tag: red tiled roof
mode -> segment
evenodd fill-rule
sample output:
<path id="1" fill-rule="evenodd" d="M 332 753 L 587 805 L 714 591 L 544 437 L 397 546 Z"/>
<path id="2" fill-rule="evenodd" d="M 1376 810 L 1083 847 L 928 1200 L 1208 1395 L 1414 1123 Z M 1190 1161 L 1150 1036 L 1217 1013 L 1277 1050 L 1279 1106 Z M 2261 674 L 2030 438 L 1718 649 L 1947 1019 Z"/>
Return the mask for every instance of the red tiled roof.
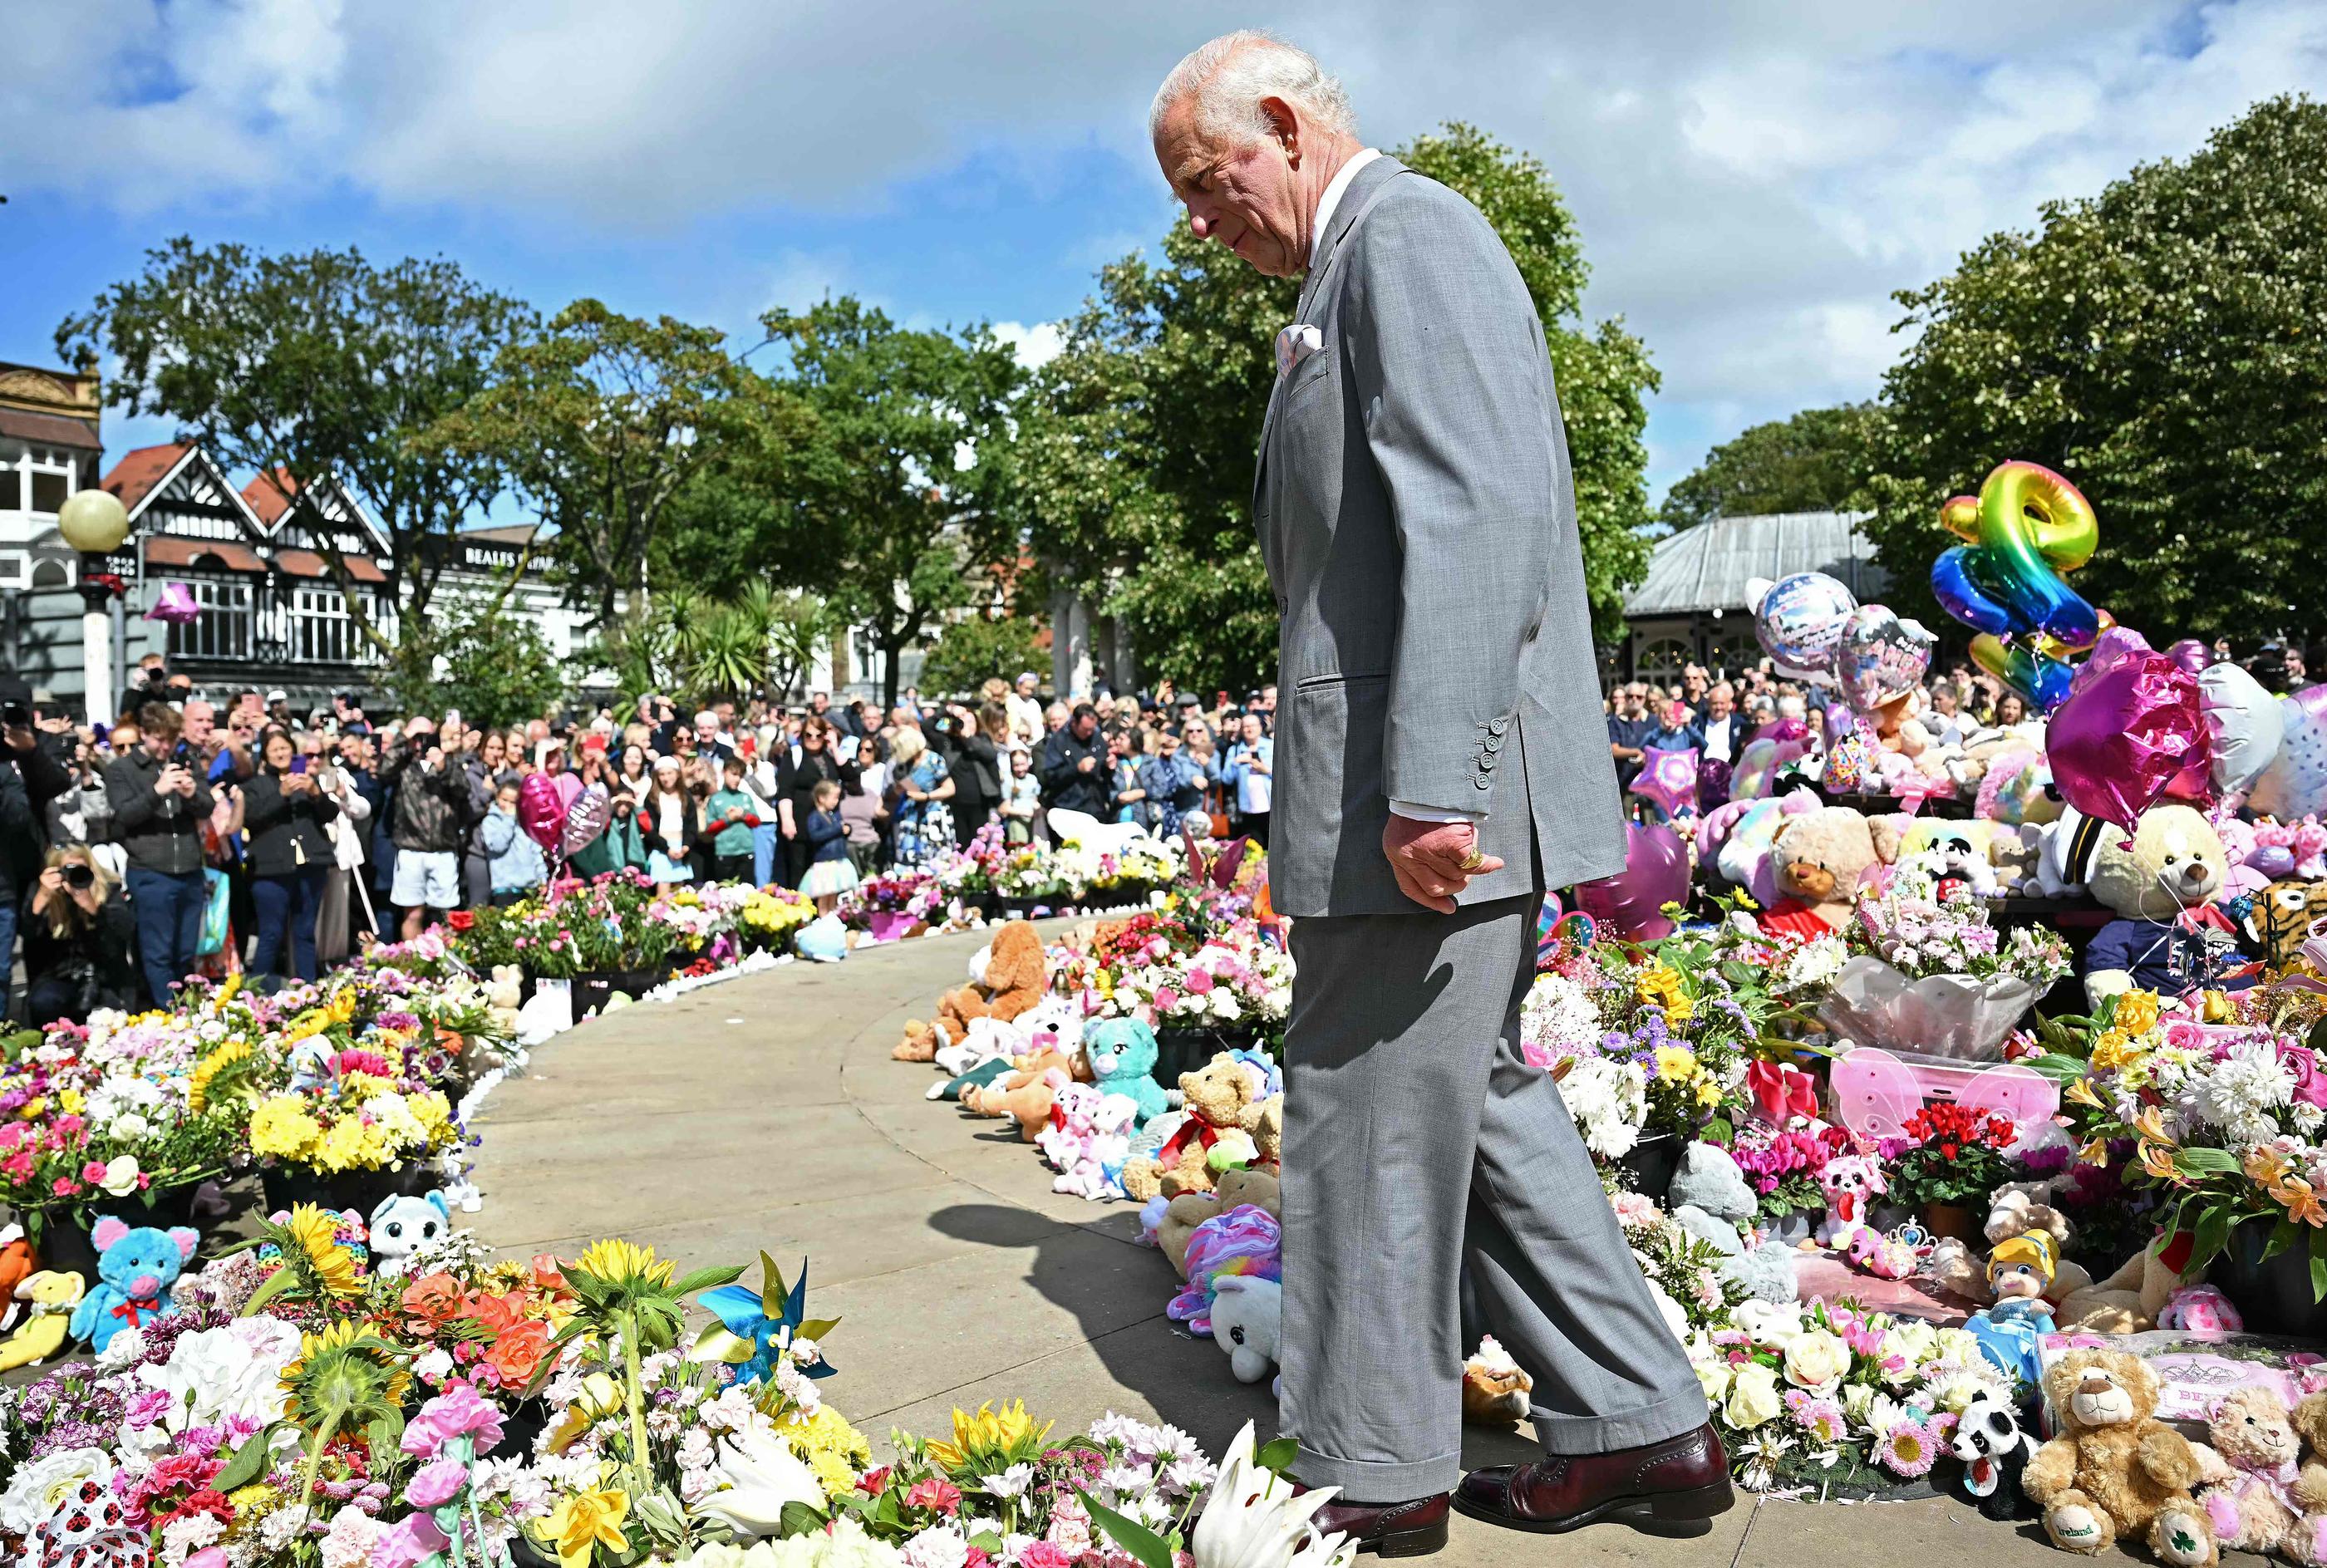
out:
<path id="1" fill-rule="evenodd" d="M 295 576 L 315 578 L 328 577 L 329 572 L 328 561 L 319 553 L 302 550 L 287 550 L 277 553 L 274 560 L 279 570 Z M 371 559 L 360 555 L 347 555 L 343 558 L 350 576 L 358 582 L 379 583 L 386 582 L 386 575 Z"/>
<path id="2" fill-rule="evenodd" d="M 192 449 L 186 443 L 165 443 L 136 449 L 125 454 L 106 475 L 98 487 L 117 496 L 126 509 L 134 512 L 157 485 L 161 483 Z"/>
<path id="3" fill-rule="evenodd" d="M 284 498 L 284 490 L 295 497 L 298 490 L 297 482 L 285 469 L 277 468 L 275 471 L 276 479 L 280 481 L 281 489 L 265 474 L 254 478 L 240 492 L 263 524 L 271 527 L 289 509 L 289 503 Z"/>
<path id="4" fill-rule="evenodd" d="M 101 450 L 101 442 L 93 423 L 64 416 L 0 408 L 0 434 L 50 445 L 77 447 L 95 451 Z"/>
<path id="5" fill-rule="evenodd" d="M 145 540 L 146 561 L 149 565 L 175 566 L 217 564 L 238 573 L 262 574 L 266 569 L 264 561 L 246 546 L 223 541 L 162 536 L 148 536 Z"/>

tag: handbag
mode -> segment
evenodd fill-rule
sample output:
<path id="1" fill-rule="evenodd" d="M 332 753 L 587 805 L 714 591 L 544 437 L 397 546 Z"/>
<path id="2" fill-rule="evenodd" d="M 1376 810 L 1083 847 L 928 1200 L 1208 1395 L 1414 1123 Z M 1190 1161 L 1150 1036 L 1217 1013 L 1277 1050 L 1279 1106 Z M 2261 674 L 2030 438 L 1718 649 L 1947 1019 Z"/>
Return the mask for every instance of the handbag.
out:
<path id="1" fill-rule="evenodd" d="M 210 957 L 222 952 L 227 947 L 230 928 L 230 884 L 226 873 L 215 868 L 205 868 L 206 902 L 197 951 L 197 957 Z"/>

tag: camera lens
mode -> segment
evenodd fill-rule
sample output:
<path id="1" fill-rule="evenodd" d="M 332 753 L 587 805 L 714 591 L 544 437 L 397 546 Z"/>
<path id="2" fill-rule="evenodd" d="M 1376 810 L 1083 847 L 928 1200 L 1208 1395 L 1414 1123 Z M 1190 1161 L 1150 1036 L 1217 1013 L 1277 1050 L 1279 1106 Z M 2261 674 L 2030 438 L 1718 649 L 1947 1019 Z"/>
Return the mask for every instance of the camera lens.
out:
<path id="1" fill-rule="evenodd" d="M 61 868 L 64 880 L 68 885 L 75 889 L 84 890 L 93 885 L 95 879 L 93 870 L 85 863 L 69 863 Z"/>

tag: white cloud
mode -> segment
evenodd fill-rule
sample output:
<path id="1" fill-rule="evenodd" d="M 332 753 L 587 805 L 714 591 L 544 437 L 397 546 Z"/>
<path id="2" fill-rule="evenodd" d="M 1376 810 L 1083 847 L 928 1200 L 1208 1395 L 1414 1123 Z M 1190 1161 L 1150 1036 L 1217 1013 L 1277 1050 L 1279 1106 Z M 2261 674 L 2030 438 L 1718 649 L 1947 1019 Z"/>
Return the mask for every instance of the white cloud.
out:
<path id="1" fill-rule="evenodd" d="M 1013 321 L 992 322 L 991 330 L 997 340 L 1013 350 L 1021 364 L 1027 370 L 1038 369 L 1058 355 L 1063 349 L 1063 333 L 1060 323 L 1051 322 L 1040 322 L 1030 325 Z"/>
<path id="2" fill-rule="evenodd" d="M 1416 9 L 1392 0 L 1290 0 L 1276 20 L 1346 79 L 1370 138 L 1388 145 L 1446 118 L 1463 117 L 1544 158 L 1576 210 L 1594 271 L 1591 309 L 1627 316 L 1666 375 L 1656 425 L 1723 439 L 1743 423 L 1872 391 L 1896 347 L 1890 291 L 1930 280 L 1986 232 L 2031 223 L 2042 199 L 2087 194 L 2138 161 L 2183 154 L 2258 97 L 2294 88 L 2327 94 L 2327 8 L 2312 0 L 1794 0 L 1781 6 L 1686 0 L 1554 7 L 1517 0 Z M 0 178 L 133 209 L 172 199 L 285 206 L 340 183 L 384 201 L 537 217 L 587 232 L 660 236 L 701 215 L 806 207 L 880 217 L 900 182 L 1001 154 L 1001 180 L 964 194 L 963 222 L 1010 222 L 1014 190 L 1052 197 L 1094 145 L 1139 164 L 1148 94 L 1179 53 L 1250 15 L 1225 0 L 1096 7 L 1062 0 L 802 0 L 779 8 L 756 0 L 414 1 L 382 6 L 329 0 L 82 0 L 16 8 L 0 104 Z M 767 261 L 767 298 L 793 305 L 860 285 L 845 253 L 789 252 Z M 1084 238 L 1106 260 L 1121 252 L 1119 211 Z M 1659 438 L 1658 478 L 1687 460 Z M 1014 347 L 1044 352 L 1041 325 Z"/>

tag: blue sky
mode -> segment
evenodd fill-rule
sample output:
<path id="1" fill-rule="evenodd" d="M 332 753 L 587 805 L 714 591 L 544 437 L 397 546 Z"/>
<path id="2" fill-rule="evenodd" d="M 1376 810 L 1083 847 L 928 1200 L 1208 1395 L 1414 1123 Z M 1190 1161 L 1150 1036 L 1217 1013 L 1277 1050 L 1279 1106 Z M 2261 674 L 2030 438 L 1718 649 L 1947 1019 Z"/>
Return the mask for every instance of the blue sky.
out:
<path id="1" fill-rule="evenodd" d="M 1746 423 L 1874 391 L 1897 347 L 1890 291 L 1927 282 L 1987 231 L 2030 223 L 2046 197 L 2086 194 L 2139 160 L 2185 154 L 2255 98 L 2293 89 L 2327 95 L 2327 7 L 2300 0 L 2177 5 L 2156 0 L 1962 0 L 1945 7 L 1857 0 L 1633 0 L 1621 7 L 1497 0 L 1422 8 L 1379 0 L 1246 8 L 1203 0 L 1094 6 L 1057 0 L 16 0 L 0 121 L 0 359 L 47 360 L 54 325 L 169 234 L 283 248 L 354 244 L 378 256 L 444 253 L 486 282 L 551 309 L 581 294 L 750 333 L 760 310 L 848 290 L 916 324 L 992 319 L 1033 354 L 1089 291 L 1098 265 L 1156 237 L 1173 216 L 1143 146 L 1146 97 L 1177 55 L 1220 30 L 1261 23 L 1306 45 L 1345 79 L 1369 139 L 1387 145 L 1456 117 L 1543 157 L 1577 212 L 1594 273 L 1589 313 L 1624 315 L 1666 378 L 1651 407 L 1652 482 L 1659 490 Z M 108 429 L 113 452 L 169 433 L 138 421 Z"/>

